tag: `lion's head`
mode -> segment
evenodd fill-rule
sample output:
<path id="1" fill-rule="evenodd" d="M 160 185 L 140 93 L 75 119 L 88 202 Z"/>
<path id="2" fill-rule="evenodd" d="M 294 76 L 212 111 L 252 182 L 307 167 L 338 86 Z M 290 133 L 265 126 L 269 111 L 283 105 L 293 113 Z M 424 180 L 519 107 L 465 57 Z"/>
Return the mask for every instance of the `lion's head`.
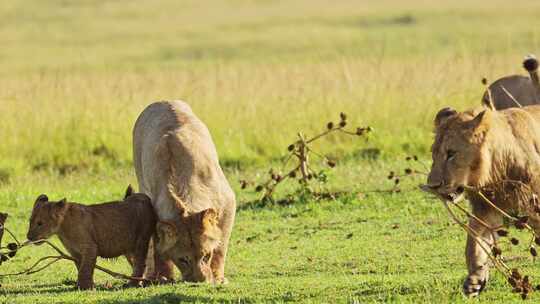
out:
<path id="1" fill-rule="evenodd" d="M 435 120 L 435 140 L 432 146 L 432 156 L 433 162 L 426 187 L 430 191 L 447 201 L 456 202 L 462 199 L 467 186 L 477 186 L 489 177 L 489 169 L 491 165 L 491 158 L 486 144 L 494 111 L 488 110 L 479 111 L 475 110 L 459 113 L 449 108 L 444 108 L 437 113 Z"/>
<path id="2" fill-rule="evenodd" d="M 69 206 L 65 198 L 57 202 L 49 202 L 48 196 L 41 194 L 35 201 L 30 220 L 30 224 L 27 236 L 28 240 L 33 241 L 46 239 L 58 232 Z"/>
<path id="3" fill-rule="evenodd" d="M 182 273 L 183 280 L 194 282 L 213 282 L 214 278 L 210 265 L 214 250 L 220 245 L 222 233 L 218 225 L 218 212 L 212 208 L 210 208 L 200 212 L 188 214 L 181 214 L 180 218 L 173 222 L 158 222 L 156 229 L 156 249 L 160 255 L 172 260 Z"/>

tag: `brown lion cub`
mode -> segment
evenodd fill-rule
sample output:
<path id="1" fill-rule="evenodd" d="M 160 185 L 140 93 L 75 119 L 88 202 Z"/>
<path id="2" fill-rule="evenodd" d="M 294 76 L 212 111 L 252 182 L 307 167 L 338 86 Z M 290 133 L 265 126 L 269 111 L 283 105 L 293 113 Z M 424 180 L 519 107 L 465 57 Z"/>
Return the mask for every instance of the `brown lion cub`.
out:
<path id="1" fill-rule="evenodd" d="M 131 194 L 129 188 L 124 200 L 92 205 L 84 205 L 68 202 L 64 199 L 57 202 L 49 202 L 48 197 L 42 193 L 35 202 L 30 219 L 30 225 L 27 235 L 28 240 L 33 241 L 44 239 L 57 235 L 70 255 L 75 258 L 78 271 L 77 285 L 79 289 L 90 289 L 94 287 L 93 274 L 97 256 L 105 258 L 113 258 L 125 255 L 133 268 L 133 277 L 142 277 L 146 266 L 146 257 L 150 240 L 154 233 L 157 220 L 149 197 L 141 193 Z M 137 286 L 138 282 L 134 280 L 128 283 L 133 286 Z"/>

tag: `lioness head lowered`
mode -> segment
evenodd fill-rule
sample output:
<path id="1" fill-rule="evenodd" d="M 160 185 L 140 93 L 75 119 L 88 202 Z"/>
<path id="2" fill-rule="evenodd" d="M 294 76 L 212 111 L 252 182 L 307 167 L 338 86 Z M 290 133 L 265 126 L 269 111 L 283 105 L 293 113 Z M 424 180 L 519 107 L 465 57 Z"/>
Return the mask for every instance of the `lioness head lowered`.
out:
<path id="1" fill-rule="evenodd" d="M 459 113 L 449 108 L 444 108 L 437 113 L 435 120 L 435 140 L 432 146 L 432 156 L 433 162 L 426 187 L 430 191 L 447 201 L 456 202 L 462 199 L 466 186 L 472 186 L 480 184 L 489 174 L 489 169 L 491 165 L 491 160 L 485 144 L 490 128 L 490 123 L 494 114 L 492 110 L 476 111 L 471 111 Z"/>
<path id="2" fill-rule="evenodd" d="M 48 196 L 41 194 L 35 201 L 30 220 L 30 226 L 27 235 L 27 239 L 31 241 L 46 239 L 48 238 L 57 232 L 63 222 L 64 216 L 68 208 L 68 204 L 66 204 L 66 199 L 56 202 L 49 202 Z"/>
<path id="3" fill-rule="evenodd" d="M 157 224 L 156 231 L 156 249 L 161 256 L 172 260 L 182 273 L 183 280 L 194 282 L 213 282 L 214 278 L 210 265 L 212 258 L 213 251 L 220 245 L 221 235 L 222 232 L 218 226 L 218 214 L 216 209 L 210 208 L 197 213 L 181 212 L 179 220 L 172 222 L 166 222 L 162 221 Z"/>

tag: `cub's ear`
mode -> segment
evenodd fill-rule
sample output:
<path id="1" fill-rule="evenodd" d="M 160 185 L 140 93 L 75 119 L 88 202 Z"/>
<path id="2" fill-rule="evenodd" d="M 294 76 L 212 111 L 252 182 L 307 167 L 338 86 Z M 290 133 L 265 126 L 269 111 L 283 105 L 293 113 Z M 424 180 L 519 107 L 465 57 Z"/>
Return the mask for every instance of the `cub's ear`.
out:
<path id="1" fill-rule="evenodd" d="M 54 203 L 53 207 L 54 213 L 53 217 L 63 217 L 67 211 L 69 206 L 67 203 L 67 202 L 66 198 L 63 198 L 63 199 L 55 203 Z"/>
<path id="2" fill-rule="evenodd" d="M 39 195 L 35 202 L 34 207 L 34 208 L 39 205 L 45 203 L 49 201 L 48 196 L 44 194 L 40 194 L 42 195 Z"/>
<path id="3" fill-rule="evenodd" d="M 445 107 L 438 112 L 435 117 L 434 122 L 435 127 L 437 127 L 439 126 L 449 118 L 457 114 L 457 111 L 449 107 Z"/>
<path id="4" fill-rule="evenodd" d="M 134 192 L 132 187 L 131 184 L 129 184 L 125 192 L 125 194 L 124 199 L 125 199 L 132 195 L 133 193 Z"/>
<path id="5" fill-rule="evenodd" d="M 7 219 L 8 215 L 7 213 L 0 213 L 0 221 L 3 222 Z"/>
<path id="6" fill-rule="evenodd" d="M 63 208 L 66 204 L 67 200 L 68 199 L 65 198 L 61 199 L 61 200 L 57 202 L 57 206 Z"/>

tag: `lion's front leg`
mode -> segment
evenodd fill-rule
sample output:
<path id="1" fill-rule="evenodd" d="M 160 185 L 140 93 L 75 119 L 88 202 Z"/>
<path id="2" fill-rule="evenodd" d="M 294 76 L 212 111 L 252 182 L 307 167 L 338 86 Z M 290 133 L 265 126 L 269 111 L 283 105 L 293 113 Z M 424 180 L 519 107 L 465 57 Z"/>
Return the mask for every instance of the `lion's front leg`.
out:
<path id="1" fill-rule="evenodd" d="M 464 282 L 463 287 L 464 294 L 468 296 L 478 296 L 485 286 L 488 280 L 489 274 L 489 258 L 482 246 L 488 250 L 491 250 L 494 242 L 495 232 L 490 229 L 472 217 L 469 222 L 469 227 L 476 232 L 479 238 L 478 240 L 473 237 L 474 236 L 468 235 L 466 247 L 466 261 L 468 269 L 468 275 Z M 485 212 L 476 212 L 476 216 L 486 224 L 493 228 L 499 227 L 502 223 L 502 217 L 497 213 L 491 212 L 488 214 Z"/>

